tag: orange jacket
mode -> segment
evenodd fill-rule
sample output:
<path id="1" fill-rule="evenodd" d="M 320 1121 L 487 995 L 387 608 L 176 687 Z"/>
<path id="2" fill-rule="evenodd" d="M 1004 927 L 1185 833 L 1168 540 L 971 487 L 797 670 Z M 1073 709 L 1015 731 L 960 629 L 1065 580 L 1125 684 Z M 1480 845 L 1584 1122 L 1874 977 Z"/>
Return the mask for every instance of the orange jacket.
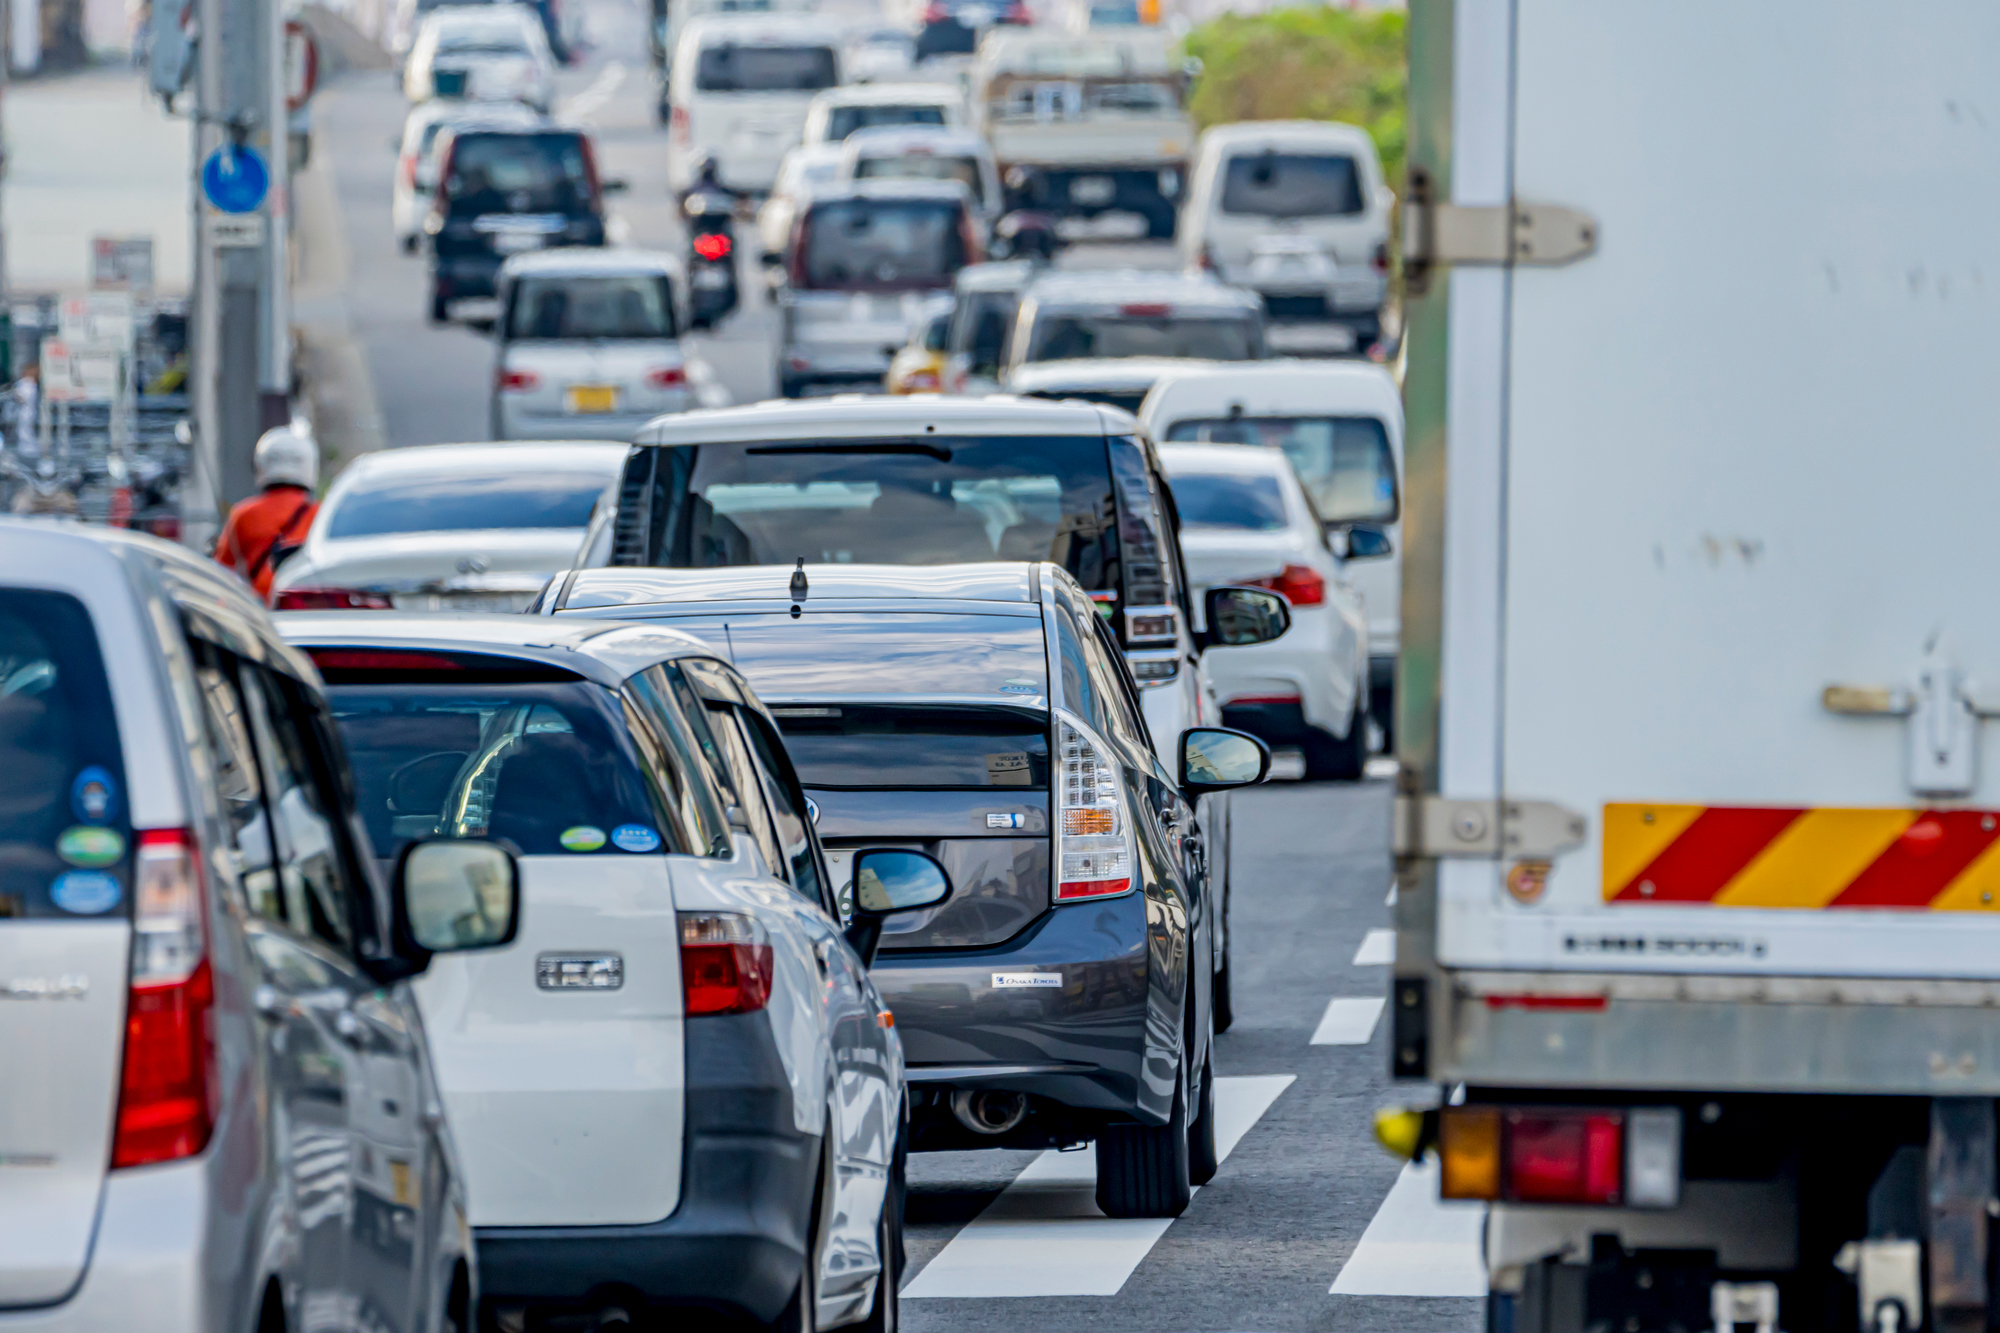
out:
<path id="1" fill-rule="evenodd" d="M 215 560 L 245 576 L 261 598 L 268 602 L 275 569 L 271 557 L 279 543 L 295 546 L 303 541 L 316 513 L 317 505 L 306 488 L 282 484 L 271 486 L 258 495 L 242 501 L 232 508 L 214 552 Z"/>

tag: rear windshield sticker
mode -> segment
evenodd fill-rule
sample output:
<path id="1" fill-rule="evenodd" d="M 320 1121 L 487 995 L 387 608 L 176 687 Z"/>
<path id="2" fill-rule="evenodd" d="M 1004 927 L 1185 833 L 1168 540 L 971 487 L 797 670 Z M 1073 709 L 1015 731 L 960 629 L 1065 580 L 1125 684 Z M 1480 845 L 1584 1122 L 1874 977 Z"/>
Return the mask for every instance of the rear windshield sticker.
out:
<path id="1" fill-rule="evenodd" d="M 1040 694 L 1040 685 L 1035 681 L 1019 678 L 1009 678 L 1000 687 L 1000 692 L 1030 695 Z"/>
<path id="2" fill-rule="evenodd" d="M 1061 974 L 1023 973 L 991 973 L 991 986 L 995 989 L 1038 988 L 1061 988 L 1063 984 Z"/>
<path id="3" fill-rule="evenodd" d="M 74 816 L 82 823 L 108 823 L 116 814 L 117 796 L 115 783 L 108 771 L 102 767 L 93 765 L 82 770 L 75 778 L 72 786 L 71 799 Z"/>
<path id="4" fill-rule="evenodd" d="M 652 827 L 639 824 L 624 824 L 614 829 L 611 834 L 611 842 L 621 850 L 634 853 L 646 853 L 658 850 L 661 845 L 660 836 Z"/>
<path id="5" fill-rule="evenodd" d="M 69 871 L 57 878 L 50 887 L 49 896 L 54 905 L 66 912 L 81 915 L 101 914 L 117 906 L 122 899 L 122 887 L 117 877 L 98 871 Z"/>
<path id="6" fill-rule="evenodd" d="M 592 852 L 601 849 L 607 842 L 606 835 L 602 829 L 592 826 L 574 826 L 562 831 L 559 835 L 558 841 L 563 848 L 572 852 Z"/>
<path id="7" fill-rule="evenodd" d="M 1028 754 L 1024 752 L 1002 752 L 986 754 L 985 759 L 990 784 L 997 786 L 1031 786 L 1032 777 Z"/>
<path id="8" fill-rule="evenodd" d="M 124 853 L 125 843 L 123 836 L 114 829 L 82 824 L 69 827 L 58 836 L 56 847 L 58 855 L 70 865 L 94 869 L 110 866 L 120 860 Z"/>

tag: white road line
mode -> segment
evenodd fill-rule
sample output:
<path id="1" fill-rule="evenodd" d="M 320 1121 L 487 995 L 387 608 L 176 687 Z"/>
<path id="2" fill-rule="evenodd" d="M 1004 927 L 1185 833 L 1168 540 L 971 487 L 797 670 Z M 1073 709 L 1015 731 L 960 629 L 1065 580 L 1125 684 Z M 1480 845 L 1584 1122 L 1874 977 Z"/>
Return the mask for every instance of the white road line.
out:
<path id="1" fill-rule="evenodd" d="M 1079 1152 L 1045 1151 L 982 1213 L 958 1233 L 902 1291 L 903 1298 L 1094 1296 L 1115 1295 L 1174 1220 L 1105 1218 L 1094 1203 L 1095 1151 Z M 1226 1157 L 1294 1079 L 1293 1075 L 1220 1078 L 1216 1079 L 1217 1155 Z"/>
<path id="2" fill-rule="evenodd" d="M 1329 1001 L 1323 1016 L 1310 1041 L 1314 1045 L 1365 1045 L 1370 1042 L 1385 1004 L 1384 996 L 1368 997 L 1338 997 Z"/>
<path id="3" fill-rule="evenodd" d="M 1485 1204 L 1439 1201 L 1435 1160 L 1405 1166 L 1330 1289 L 1331 1294 L 1416 1297 L 1481 1297 L 1488 1292 L 1481 1251 Z"/>
<path id="4" fill-rule="evenodd" d="M 1388 928 L 1376 928 L 1368 931 L 1353 957 L 1353 965 L 1360 966 L 1389 965 L 1395 961 L 1395 932 Z"/>
<path id="5" fill-rule="evenodd" d="M 606 64 L 590 85 L 558 107 L 558 116 L 564 120 L 587 120 L 611 98 L 622 84 L 627 74 L 627 68 L 623 63 L 615 60 Z"/>
<path id="6" fill-rule="evenodd" d="M 1397 881 L 1391 878 L 1385 899 L 1385 905 L 1394 906 L 1399 902 L 1399 889 Z"/>

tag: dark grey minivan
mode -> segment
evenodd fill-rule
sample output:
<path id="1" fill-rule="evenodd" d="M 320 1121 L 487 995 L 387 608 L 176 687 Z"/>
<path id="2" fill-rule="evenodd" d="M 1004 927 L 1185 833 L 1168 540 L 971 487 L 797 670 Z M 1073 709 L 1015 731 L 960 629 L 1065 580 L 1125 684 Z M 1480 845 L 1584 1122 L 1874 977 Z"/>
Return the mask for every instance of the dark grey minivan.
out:
<path id="1" fill-rule="evenodd" d="M 1269 760 L 1260 742 L 1221 728 L 1187 728 L 1172 746 L 1179 772 L 1161 763 L 1123 653 L 1084 589 L 1061 567 L 1043 561 L 926 567 L 867 565 L 765 566 L 702 570 L 608 569 L 584 571 L 551 585 L 543 613 L 665 620 L 725 653 L 770 705 L 810 799 L 836 882 L 857 846 L 908 845 L 941 859 L 957 889 L 946 904 L 889 918 L 872 975 L 902 1034 L 912 1095 L 912 1150 L 1097 1145 L 1099 1205 L 1111 1216 L 1175 1216 L 1215 1168 L 1211 1043 L 1214 930 L 1206 906 L 1209 868 L 1194 805 L 1201 794 L 1261 781 Z M 1212 592 L 1207 617 L 1237 643 L 1277 637 L 1289 620 L 1283 599 L 1260 590 L 1226 588 Z"/>

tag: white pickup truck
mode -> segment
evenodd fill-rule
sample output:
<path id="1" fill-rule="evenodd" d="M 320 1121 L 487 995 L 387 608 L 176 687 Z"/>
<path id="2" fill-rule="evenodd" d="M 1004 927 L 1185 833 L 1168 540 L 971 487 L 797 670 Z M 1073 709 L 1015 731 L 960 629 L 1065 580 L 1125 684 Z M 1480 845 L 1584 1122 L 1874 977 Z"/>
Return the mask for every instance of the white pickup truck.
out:
<path id="1" fill-rule="evenodd" d="M 1111 212 L 1136 213 L 1145 219 L 1150 237 L 1171 238 L 1195 130 L 1185 108 L 1188 75 L 1167 32 L 1135 27 L 1067 34 L 1036 29 L 993 31 L 981 42 L 972 73 L 974 121 L 992 146 L 1006 189 L 1008 207 L 1088 218 Z"/>
<path id="2" fill-rule="evenodd" d="M 1983 285 L 2000 273 L 2000 153 L 1987 126 L 2000 105 L 2000 15 L 1984 0 L 1938 0 L 1894 15 L 1861 0 L 1777 0 L 1750 11 L 1538 0 L 1411 6 L 1408 231 L 1407 507 L 1399 710 L 1393 1073 L 1437 1086 L 1442 1108 L 1380 1122 L 1449 1198 L 1486 1199 L 1490 1329 L 1518 1332 L 1988 1328 L 2000 1189 L 1994 1099 L 2000 1095 L 2000 754 L 1981 764 L 2000 705 L 2000 616 L 1994 615 L 1999 329 Z M 1717 42 L 1725 11 L 1750 24 Z"/>

